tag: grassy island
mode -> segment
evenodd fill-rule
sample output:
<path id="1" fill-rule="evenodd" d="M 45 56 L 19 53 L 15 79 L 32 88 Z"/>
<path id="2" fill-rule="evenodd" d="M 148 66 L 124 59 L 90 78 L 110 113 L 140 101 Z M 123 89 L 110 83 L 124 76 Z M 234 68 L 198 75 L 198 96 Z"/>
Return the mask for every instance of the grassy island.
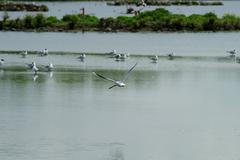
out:
<path id="1" fill-rule="evenodd" d="M 224 4 L 220 1 L 201 1 L 189 0 L 181 1 L 179 0 L 175 1 L 171 1 L 153 0 L 144 0 L 145 4 L 149 6 L 169 6 L 173 5 L 184 6 L 207 6 L 211 5 L 212 6 L 222 5 Z M 121 0 L 115 0 L 117 1 L 112 1 L 107 3 L 107 5 L 119 6 L 122 5 L 130 4 L 139 6 L 143 4 L 141 4 L 141 1 L 137 0 L 129 0 L 125 1 Z"/>
<path id="2" fill-rule="evenodd" d="M 0 2 L 0 11 L 40 11 L 44 12 L 48 11 L 48 6 L 44 5 L 27 4 L 25 3 L 17 3 L 9 2 L 11 3 Z"/>
<path id="3" fill-rule="evenodd" d="M 1 22 L 0 20 L 0 30 L 23 31 L 43 31 L 45 32 L 52 31 L 101 31 L 105 32 L 106 31 L 110 32 L 123 31 L 137 32 L 142 31 L 167 31 L 171 32 L 182 31 L 189 31 L 193 32 L 202 31 L 240 31 L 240 17 L 233 15 L 227 14 L 222 17 L 218 17 L 213 13 L 207 13 L 203 15 L 195 14 L 188 16 L 180 14 L 174 14 L 165 9 L 160 8 L 152 11 L 146 11 L 132 17 L 122 16 L 115 18 L 110 17 L 108 18 L 98 18 L 94 16 L 78 14 L 68 15 L 63 16 L 60 20 L 53 16 L 46 17 L 42 14 L 38 14 L 35 16 L 28 15 L 23 18 L 10 19 L 6 15 Z"/>

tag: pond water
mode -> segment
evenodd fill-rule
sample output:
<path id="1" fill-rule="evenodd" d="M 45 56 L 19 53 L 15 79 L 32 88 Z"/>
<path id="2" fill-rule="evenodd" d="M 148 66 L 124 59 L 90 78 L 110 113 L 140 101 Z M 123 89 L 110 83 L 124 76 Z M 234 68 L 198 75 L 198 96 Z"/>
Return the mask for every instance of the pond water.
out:
<path id="1" fill-rule="evenodd" d="M 0 71 L 0 159 L 9 160 L 15 159 L 20 160 L 67 160 L 87 159 L 92 160 L 157 160 L 161 159 L 186 160 L 196 159 L 221 160 L 229 159 L 238 160 L 240 156 L 239 150 L 240 146 L 240 122 L 239 118 L 240 110 L 238 106 L 238 93 L 240 89 L 240 65 L 230 63 L 181 62 L 173 61 L 161 61 L 157 64 L 153 64 L 146 60 L 138 59 L 139 63 L 130 76 L 125 88 L 108 89 L 111 84 L 96 77 L 90 72 L 95 71 L 106 76 L 117 79 L 121 78 L 125 71 L 135 63 L 136 59 L 118 63 L 110 59 L 96 58 L 97 64 L 93 63 L 93 56 L 85 62 L 85 69 L 82 62 L 76 62 L 80 70 L 73 72 L 63 72 L 59 71 L 51 73 L 41 72 L 35 77 L 30 71 Z M 0 55 L 8 57 L 13 61 L 19 58 L 19 62 L 25 62 L 16 55 Z M 37 57 L 29 56 L 27 60 L 31 60 Z M 100 67 L 105 65 L 112 68 Z M 58 56 L 55 61 L 60 61 Z"/>
<path id="2" fill-rule="evenodd" d="M 223 56 L 227 55 L 226 51 L 235 49 L 239 52 L 240 40 L 240 32 L 231 32 L 203 33 L 129 33 L 100 33 L 96 32 L 76 33 L 50 33 L 18 32 L 0 32 L 0 50 L 41 50 L 46 48 L 50 51 L 68 51 L 105 53 L 115 49 L 119 52 L 134 54 L 139 54 L 146 55 L 151 54 L 165 55 L 172 52 L 176 55 L 207 56 Z"/>
<path id="3" fill-rule="evenodd" d="M 109 6 L 103 1 L 101 2 L 35 2 L 35 4 L 44 4 L 48 6 L 49 8 L 49 12 L 45 12 L 44 14 L 48 16 L 55 16 L 59 18 L 66 14 L 73 14 L 80 13 L 80 9 L 84 7 L 87 14 L 94 15 L 98 17 L 110 17 L 108 16 L 116 17 L 121 15 L 125 15 L 126 10 L 126 6 Z M 165 8 L 173 13 L 184 14 L 188 15 L 197 13 L 198 14 L 203 14 L 209 12 L 213 12 L 217 14 L 218 16 L 222 16 L 227 13 L 236 14 L 236 15 L 240 15 L 239 4 L 240 6 L 240 1 L 223 1 L 224 5 L 222 6 L 163 6 L 160 8 Z M 11 18 L 15 18 L 23 16 L 27 14 L 35 14 L 38 12 L 8 12 L 8 13 Z M 144 10 L 153 10 L 157 8 L 159 8 L 159 6 L 148 6 L 143 9 Z M 4 14 L 2 10 L 0 13 L 0 17 L 1 19 Z M 136 9 L 141 9 L 135 6 L 130 6 Z"/>
<path id="4" fill-rule="evenodd" d="M 7 160 L 67 160 L 157 160 L 161 159 L 180 160 L 204 159 L 213 160 L 240 160 L 240 122 L 239 118 L 240 110 L 238 106 L 238 93 L 240 89 L 240 65 L 228 56 L 226 50 L 235 49 L 239 52 L 240 32 L 198 33 L 91 33 L 48 33 L 0 32 L 0 50 L 41 50 L 46 48 L 50 51 L 82 52 L 80 51 L 104 53 L 114 49 L 120 52 L 130 52 L 130 57 L 123 62 L 117 62 L 113 59 L 102 55 L 97 56 L 87 55 L 86 60 L 82 62 L 76 59 L 77 55 L 70 54 L 41 57 L 34 55 L 28 55 L 26 59 L 14 54 L 0 54 L 0 58 L 4 58 L 6 62 L 0 68 L 0 159 Z M 92 74 L 93 71 L 114 79 L 121 79 L 124 73 L 137 62 L 138 63 L 126 83 L 126 88 L 107 89 L 113 84 L 102 80 Z M 202 60 L 188 58 L 168 60 L 163 58 L 157 63 L 152 63 L 146 56 L 155 54 L 164 55 L 172 52 L 178 56 L 184 56 L 206 57 Z M 37 76 L 27 69 L 26 64 L 35 61 L 40 69 Z M 44 66 L 51 62 L 55 65 L 54 72 L 48 73 L 43 70 Z M 224 57 L 220 61 L 211 57 Z M 133 55 L 147 55 L 141 57 Z"/>

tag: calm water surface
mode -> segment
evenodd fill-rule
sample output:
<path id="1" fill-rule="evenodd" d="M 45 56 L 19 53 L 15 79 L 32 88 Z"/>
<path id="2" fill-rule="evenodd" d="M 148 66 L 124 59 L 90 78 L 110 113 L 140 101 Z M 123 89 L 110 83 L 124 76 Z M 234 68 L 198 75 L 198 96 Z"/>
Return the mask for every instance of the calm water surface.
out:
<path id="1" fill-rule="evenodd" d="M 0 71 L 0 159 L 9 160 L 15 159 L 20 160 L 54 160 L 76 160 L 80 159 L 97 160 L 155 160 L 164 159 L 181 160 L 204 159 L 211 160 L 240 159 L 239 149 L 240 145 L 240 125 L 239 116 L 240 112 L 238 94 L 240 87 L 240 66 L 236 64 L 224 63 L 192 63 L 187 65 L 173 61 L 163 62 L 152 64 L 141 60 L 128 80 L 126 88 L 115 88 L 111 90 L 106 89 L 112 84 L 93 76 L 91 72 L 97 68 L 99 73 L 118 79 L 131 66 L 133 61 L 118 63 L 111 61 L 105 64 L 113 69 L 102 69 L 87 61 L 88 70 L 83 68 L 76 72 L 53 72 L 53 74 L 42 72 L 34 79 L 32 73 L 26 71 L 20 72 Z"/>
<path id="2" fill-rule="evenodd" d="M 110 17 L 108 16 L 116 17 L 121 15 L 125 15 L 126 10 L 126 6 L 108 6 L 107 7 L 106 2 L 36 2 L 36 4 L 44 4 L 48 6 L 49 8 L 49 12 L 44 12 L 42 13 L 48 16 L 55 16 L 61 19 L 63 15 L 68 14 L 75 14 L 80 12 L 80 8 L 85 8 L 87 14 L 96 15 L 94 16 L 101 17 Z M 217 14 L 218 16 L 222 16 L 227 13 L 236 14 L 236 15 L 240 15 L 239 4 L 240 6 L 240 1 L 223 1 L 224 5 L 222 6 L 162 6 L 162 8 L 165 8 L 174 13 L 184 14 L 188 15 L 197 13 L 198 14 L 204 14 L 208 12 L 213 12 Z M 37 14 L 37 12 L 8 12 L 8 13 L 11 18 L 15 18 L 23 16 L 27 14 Z M 156 6 L 148 6 L 143 9 L 146 10 L 153 10 L 160 7 Z M 4 11 L 0 12 L 0 18 L 2 18 Z M 136 5 L 131 7 L 137 9 Z"/>
<path id="3" fill-rule="evenodd" d="M 127 33 L 100 33 L 96 32 L 76 33 L 39 33 L 29 32 L 31 33 L 23 32 L 0 32 L 0 50 L 40 50 L 47 48 L 51 51 L 75 51 L 82 52 L 80 51 L 90 52 L 105 53 L 115 49 L 119 52 L 123 52 L 133 54 L 160 54 L 165 55 L 172 52 L 176 55 L 217 56 L 225 56 L 227 50 L 231 50 L 233 49 L 240 50 L 240 32 L 197 33 Z"/>

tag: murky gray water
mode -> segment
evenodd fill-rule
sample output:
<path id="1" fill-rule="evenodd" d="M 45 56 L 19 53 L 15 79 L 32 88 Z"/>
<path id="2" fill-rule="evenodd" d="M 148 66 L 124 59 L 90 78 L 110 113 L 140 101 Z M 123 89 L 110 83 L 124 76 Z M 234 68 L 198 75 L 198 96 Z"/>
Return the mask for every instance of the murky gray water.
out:
<path id="1" fill-rule="evenodd" d="M 116 17 L 121 15 L 125 15 L 126 10 L 126 6 L 108 6 L 107 7 L 106 2 L 36 2 L 36 4 L 44 4 L 49 6 L 49 12 L 44 12 L 45 15 L 50 16 L 55 16 L 59 18 L 66 14 L 75 14 L 80 12 L 80 8 L 85 8 L 87 14 L 96 15 L 94 16 L 101 17 L 110 17 L 108 16 Z M 162 6 L 162 8 L 165 8 L 174 13 L 184 14 L 188 15 L 197 13 L 200 14 L 204 14 L 208 12 L 213 12 L 220 16 L 221 16 L 227 13 L 231 13 L 233 14 L 240 15 L 239 4 L 240 6 L 240 1 L 223 1 L 224 5 L 222 6 Z M 8 13 L 11 18 L 15 18 L 23 16 L 27 14 L 36 14 L 36 12 L 8 12 Z M 148 6 L 143 9 L 146 10 L 153 10 L 160 7 L 156 6 Z M 5 12 L 0 12 L 0 17 L 1 19 L 4 13 Z M 131 7 L 133 7 L 137 9 L 137 7 L 133 6 Z"/>
<path id="2" fill-rule="evenodd" d="M 93 62 L 93 56 L 85 62 L 86 68 L 81 67 L 81 62 L 75 63 L 81 69 L 75 72 L 54 72 L 50 74 L 42 71 L 34 81 L 33 74 L 29 71 L 16 72 L 0 71 L 0 159 L 9 160 L 15 159 L 20 160 L 54 160 L 76 160 L 80 159 L 97 160 L 150 160 L 169 159 L 188 160 L 193 159 L 222 160 L 229 159 L 238 160 L 240 156 L 239 150 L 240 144 L 240 125 L 239 116 L 240 112 L 238 94 L 240 87 L 240 65 L 230 63 L 220 63 L 190 62 L 182 63 L 175 61 L 160 61 L 157 65 L 143 59 L 138 59 L 139 63 L 128 80 L 126 88 L 115 88 L 111 90 L 106 89 L 112 84 L 93 76 L 91 72 L 96 70 L 102 74 L 114 78 L 120 78 L 125 71 L 137 60 L 132 58 L 125 62 L 115 62 L 110 59 L 96 58 L 96 66 Z M 3 55 L 7 57 L 16 56 L 8 59 L 15 60 L 24 61 L 15 55 Z M 61 63 L 61 58 L 56 56 L 56 62 Z M 103 69 L 105 65 L 112 69 Z M 34 59 L 31 55 L 27 60 Z M 35 60 L 42 61 L 36 58 Z"/>
<path id="3" fill-rule="evenodd" d="M 47 47 L 49 51 L 75 51 L 82 52 L 80 51 L 90 52 L 105 53 L 115 49 L 119 52 L 134 54 L 159 54 L 165 55 L 172 52 L 176 55 L 215 56 L 223 56 L 227 55 L 226 51 L 234 49 L 238 51 L 240 50 L 240 32 L 199 33 L 127 33 L 100 33 L 96 32 L 76 33 L 36 33 L 32 32 L 28 33 L 24 32 L 0 32 L 0 50 L 41 50 Z"/>

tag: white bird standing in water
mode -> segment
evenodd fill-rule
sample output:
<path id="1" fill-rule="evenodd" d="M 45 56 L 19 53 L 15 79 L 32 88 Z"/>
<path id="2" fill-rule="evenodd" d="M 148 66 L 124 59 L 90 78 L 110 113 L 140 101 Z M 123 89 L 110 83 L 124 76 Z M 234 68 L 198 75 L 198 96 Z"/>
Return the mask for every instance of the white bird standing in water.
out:
<path id="1" fill-rule="evenodd" d="M 35 73 L 33 74 L 37 74 L 37 73 L 39 70 L 37 67 L 35 62 L 30 63 L 32 64 L 27 64 L 30 69 Z"/>
<path id="2" fill-rule="evenodd" d="M 21 54 L 22 58 L 26 58 L 27 54 L 28 56 L 28 51 L 23 51 Z"/>
<path id="3" fill-rule="evenodd" d="M 130 74 L 130 72 L 134 69 L 137 64 L 137 63 L 127 72 L 126 72 L 122 80 L 114 80 L 110 78 L 106 77 L 103 76 L 97 73 L 93 72 L 93 74 L 103 79 L 113 82 L 115 84 L 112 86 L 108 88 L 111 89 L 117 86 L 120 87 L 125 87 L 126 83 L 125 85 L 125 82 L 128 78 Z"/>
<path id="4" fill-rule="evenodd" d="M 232 56 L 235 56 L 236 52 L 235 48 L 234 50 L 226 51 L 228 53 Z"/>
<path id="5" fill-rule="evenodd" d="M 48 54 L 48 49 L 45 48 L 41 53 L 41 56 L 47 56 Z"/>
<path id="6" fill-rule="evenodd" d="M 52 71 L 54 67 L 52 63 L 50 63 L 50 64 L 45 66 L 45 67 L 49 73 L 50 72 Z"/>
<path id="7" fill-rule="evenodd" d="M 149 58 L 153 61 L 152 62 L 156 63 L 158 60 L 158 56 L 156 54 L 156 56 Z"/>
<path id="8" fill-rule="evenodd" d="M 78 57 L 79 60 L 84 61 L 86 57 L 86 55 L 84 53 L 82 54 Z"/>
<path id="9" fill-rule="evenodd" d="M 167 55 L 169 60 L 173 60 L 174 56 L 173 53 L 171 53 Z"/>
<path id="10" fill-rule="evenodd" d="M 0 66 L 2 66 L 5 62 L 4 58 L 3 60 L 2 58 L 0 61 Z"/>

